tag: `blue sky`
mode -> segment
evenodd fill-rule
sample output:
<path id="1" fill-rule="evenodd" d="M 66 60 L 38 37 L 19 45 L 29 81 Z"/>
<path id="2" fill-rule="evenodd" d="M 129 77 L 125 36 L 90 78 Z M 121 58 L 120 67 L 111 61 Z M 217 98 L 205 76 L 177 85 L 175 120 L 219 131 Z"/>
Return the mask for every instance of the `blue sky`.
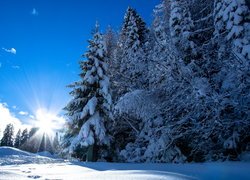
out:
<path id="1" fill-rule="evenodd" d="M 158 4 L 160 0 L 123 0 L 119 1 L 115 0 L 26 0 L 0 0 L 0 103 L 4 103 L 4 108 L 8 109 L 14 116 L 20 119 L 23 123 L 27 123 L 32 116 L 40 108 L 46 109 L 54 113 L 62 113 L 61 108 L 65 106 L 70 97 L 68 93 L 70 89 L 66 89 L 66 85 L 78 79 L 79 68 L 78 63 L 87 46 L 87 40 L 91 37 L 90 33 L 97 19 L 103 31 L 109 24 L 117 30 L 121 26 L 124 14 L 128 6 L 134 7 L 149 25 L 152 19 L 152 14 L 154 6 Z M 4 121 L 0 117 L 0 123 Z"/>

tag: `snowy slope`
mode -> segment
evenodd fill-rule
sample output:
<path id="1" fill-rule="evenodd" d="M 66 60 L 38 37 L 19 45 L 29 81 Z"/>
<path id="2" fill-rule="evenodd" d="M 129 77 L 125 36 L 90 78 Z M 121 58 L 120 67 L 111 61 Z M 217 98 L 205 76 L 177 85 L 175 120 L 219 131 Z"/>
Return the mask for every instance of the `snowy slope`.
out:
<path id="1" fill-rule="evenodd" d="M 44 157 L 18 150 L 14 148 L 0 147 L 0 180 L 31 179 L 72 179 L 77 180 L 96 179 L 113 180 L 111 179 L 127 180 L 134 179 L 132 180 L 165 179 L 173 180 L 180 179 L 203 179 L 207 180 L 216 179 L 250 179 L 249 168 L 250 170 L 250 163 L 235 162 L 219 163 L 191 164 L 145 164 L 123 163 L 104 163 L 100 162 L 96 163 L 72 162 Z"/>
<path id="2" fill-rule="evenodd" d="M 34 154 L 20 150 L 15 148 L 10 147 L 6 147 L 2 146 L 4 147 L 0 147 L 0 158 L 8 156 L 18 155 L 19 156 L 35 156 Z"/>
<path id="3" fill-rule="evenodd" d="M 37 155 L 20 150 L 15 148 L 7 147 L 0 147 L 0 166 L 7 165 L 13 165 L 24 164 L 35 163 L 39 164 L 44 163 L 54 163 L 62 160 L 53 159 L 46 157 Z"/>

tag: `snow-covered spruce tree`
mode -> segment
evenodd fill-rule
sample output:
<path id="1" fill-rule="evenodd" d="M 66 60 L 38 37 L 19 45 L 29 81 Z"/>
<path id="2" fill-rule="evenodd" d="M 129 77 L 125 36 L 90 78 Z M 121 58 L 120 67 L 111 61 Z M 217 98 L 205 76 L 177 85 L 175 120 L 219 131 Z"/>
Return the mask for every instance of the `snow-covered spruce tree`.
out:
<path id="1" fill-rule="evenodd" d="M 8 146 L 13 147 L 14 143 L 14 126 L 12 124 L 8 124 L 5 129 L 3 133 L 3 136 L 1 140 L 0 146 Z"/>
<path id="2" fill-rule="evenodd" d="M 88 59 L 80 62 L 82 73 L 80 74 L 81 80 L 69 86 L 74 89 L 70 94 L 74 97 L 65 108 L 68 119 L 67 126 L 67 131 L 64 138 L 64 147 L 63 154 L 69 154 L 74 157 L 81 159 L 81 160 L 94 161 L 101 158 L 103 154 L 100 154 L 101 146 L 109 144 L 109 140 L 105 126 L 109 120 L 109 116 L 111 103 L 111 96 L 109 92 L 109 79 L 107 76 L 107 65 L 105 61 L 106 55 L 106 46 L 102 36 L 97 25 L 93 35 L 93 39 L 89 41 L 89 49 L 84 56 Z"/>
<path id="3" fill-rule="evenodd" d="M 125 13 L 124 20 L 120 34 L 119 33 L 118 43 L 115 49 L 114 48 L 113 58 L 110 62 L 114 62 L 115 66 L 111 66 L 110 72 L 116 72 L 111 75 L 112 91 L 112 97 L 114 97 L 114 102 L 116 102 L 128 93 L 126 97 L 131 96 L 132 97 L 134 93 L 132 92 L 141 89 L 148 89 L 148 68 L 149 38 L 148 40 L 149 32 L 145 23 L 135 10 L 129 7 Z M 119 151 L 125 147 L 127 143 L 134 139 L 135 135 L 133 125 L 131 127 L 130 121 L 137 126 L 137 124 L 141 122 L 141 119 L 137 118 L 134 114 L 131 114 L 127 113 L 116 114 L 114 117 L 114 124 L 112 128 L 112 135 L 115 141 L 111 142 L 112 149 L 116 151 L 116 155 L 119 155 Z M 112 159 L 115 160 L 116 156 Z"/>
<path id="4" fill-rule="evenodd" d="M 146 24 L 140 16 L 136 11 L 136 10 L 130 7 L 127 8 L 124 18 L 124 20 L 121 32 L 121 39 L 120 37 L 121 43 L 126 44 L 125 46 L 127 47 L 136 48 L 141 45 L 145 43 L 147 41 L 147 37 L 148 29 L 146 28 Z M 135 34 L 133 34 L 133 31 L 135 31 Z"/>
<path id="5" fill-rule="evenodd" d="M 14 145 L 15 148 L 19 148 L 21 144 L 21 130 L 19 129 L 16 135 Z"/>
<path id="6" fill-rule="evenodd" d="M 124 17 L 124 21 L 122 27 L 119 39 L 118 46 L 116 54 L 116 57 L 120 59 L 119 75 L 120 79 L 116 84 L 117 84 L 119 90 L 118 95 L 124 94 L 129 91 L 145 88 L 147 87 L 148 81 L 146 78 L 146 74 L 148 66 L 147 65 L 147 60 L 148 62 L 146 51 L 145 49 L 147 44 L 148 38 L 148 30 L 145 23 L 135 10 L 129 7 L 126 12 Z"/>
<path id="7" fill-rule="evenodd" d="M 191 17 L 190 11 L 187 5 L 188 1 L 178 0 L 171 0 L 170 19 L 170 29 L 173 43 L 174 43 L 179 53 L 186 63 L 190 63 L 192 59 L 194 59 L 198 57 L 197 47 L 192 38 L 193 31 L 194 25 L 193 21 Z"/>

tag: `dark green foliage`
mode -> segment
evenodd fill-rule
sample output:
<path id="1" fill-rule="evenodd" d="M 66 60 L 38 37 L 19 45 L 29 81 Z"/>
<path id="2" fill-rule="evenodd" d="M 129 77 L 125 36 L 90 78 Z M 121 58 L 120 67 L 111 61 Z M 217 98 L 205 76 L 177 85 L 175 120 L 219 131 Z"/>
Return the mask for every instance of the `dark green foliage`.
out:
<path id="1" fill-rule="evenodd" d="M 3 136 L 1 140 L 0 146 L 8 146 L 13 147 L 14 143 L 14 126 L 12 124 L 8 124 L 5 129 L 3 133 Z"/>
<path id="2" fill-rule="evenodd" d="M 21 130 L 19 129 L 16 135 L 15 140 L 14 146 L 15 148 L 19 148 L 21 144 Z"/>

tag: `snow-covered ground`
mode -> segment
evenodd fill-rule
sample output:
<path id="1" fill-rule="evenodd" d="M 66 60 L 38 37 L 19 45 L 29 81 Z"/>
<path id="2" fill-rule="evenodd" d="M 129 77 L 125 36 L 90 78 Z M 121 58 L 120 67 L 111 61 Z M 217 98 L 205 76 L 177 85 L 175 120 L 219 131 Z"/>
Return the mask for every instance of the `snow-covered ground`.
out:
<path id="1" fill-rule="evenodd" d="M 99 162 L 95 163 L 71 162 L 60 159 L 55 159 L 29 153 L 12 148 L 6 147 L 0 147 L 0 180 L 41 179 L 53 180 L 57 179 L 66 179 L 75 180 L 79 179 L 83 180 L 90 179 L 105 179 L 109 180 L 116 179 L 122 180 L 123 179 L 128 180 L 132 179 L 134 180 L 139 179 L 143 180 L 152 179 L 195 179 L 237 179 L 241 180 L 246 179 L 250 179 L 250 163 L 237 162 L 215 163 L 193 164 L 145 164 L 123 163 L 107 163 Z"/>

